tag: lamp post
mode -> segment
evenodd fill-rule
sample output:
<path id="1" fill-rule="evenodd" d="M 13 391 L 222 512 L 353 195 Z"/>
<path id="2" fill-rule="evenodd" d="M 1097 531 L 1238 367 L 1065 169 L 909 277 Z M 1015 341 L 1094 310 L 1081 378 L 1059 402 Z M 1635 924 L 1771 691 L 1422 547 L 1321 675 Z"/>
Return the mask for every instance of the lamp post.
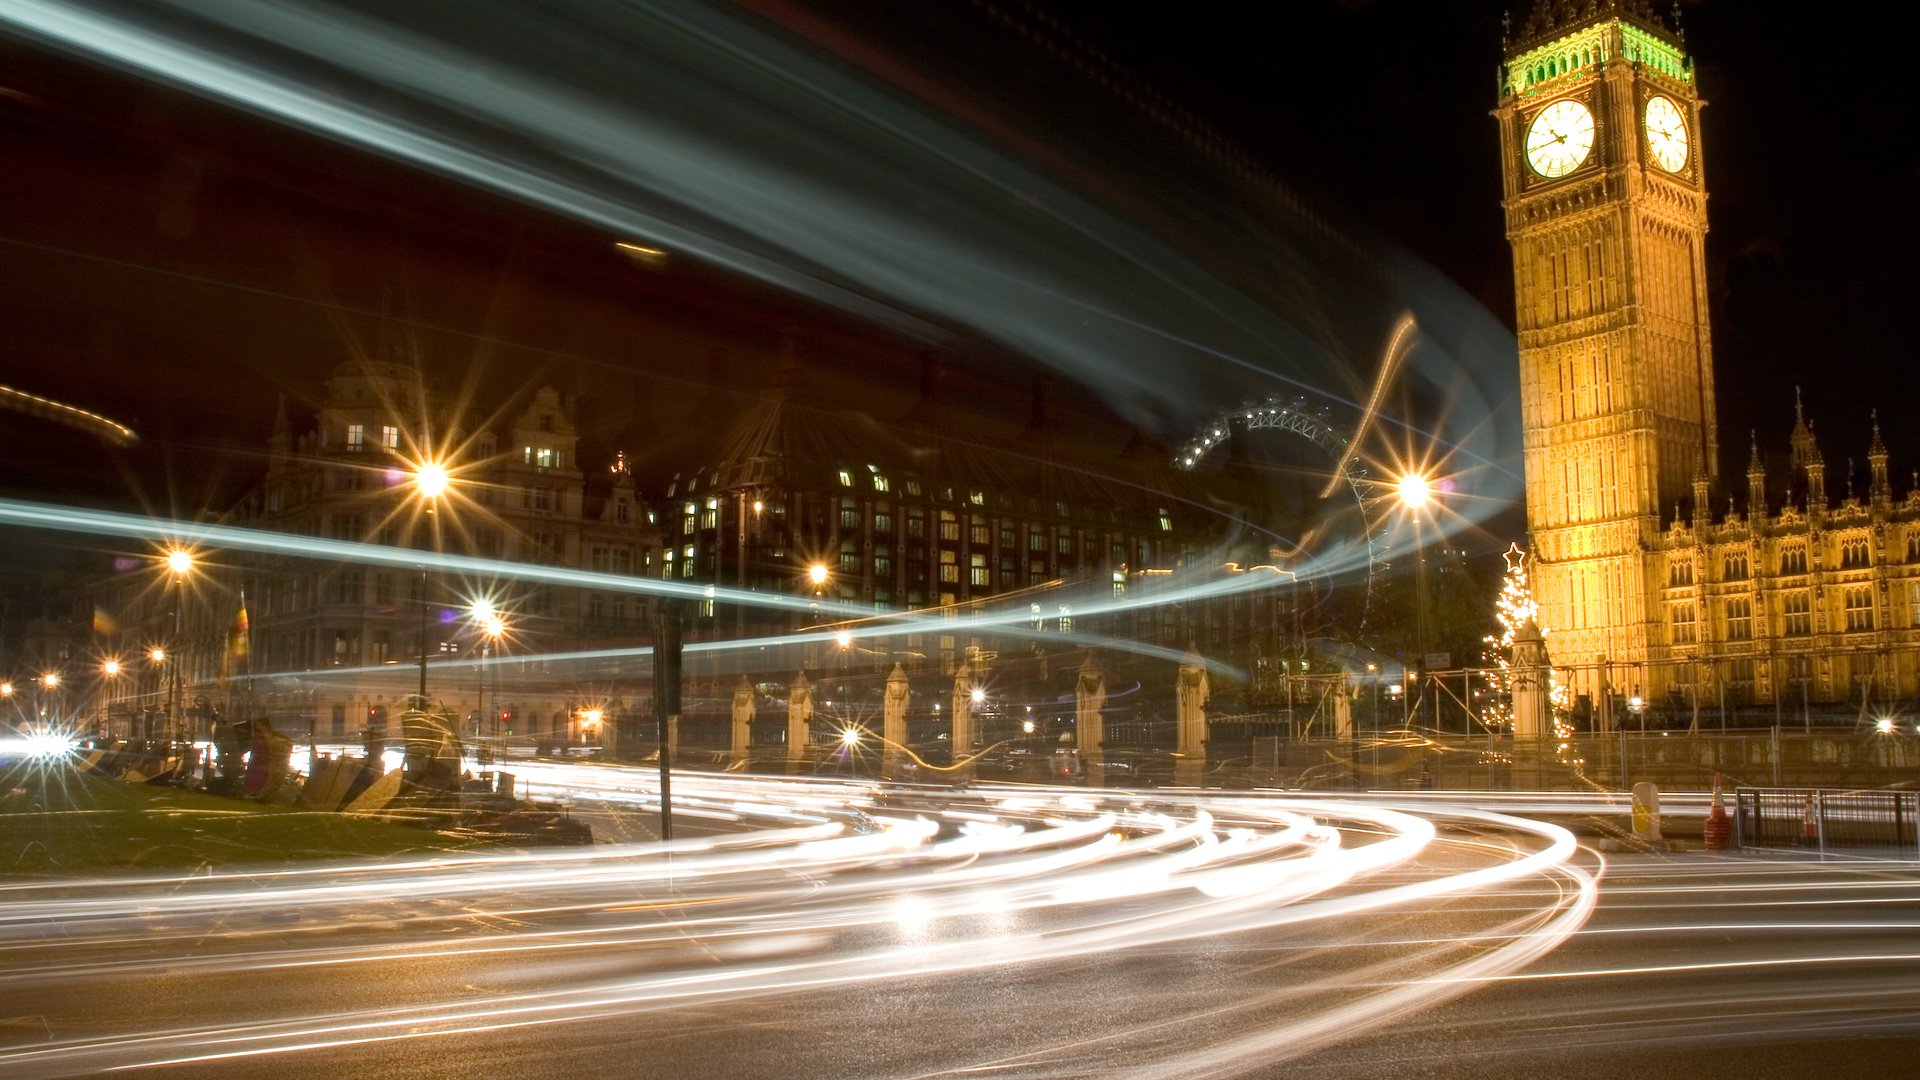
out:
<path id="1" fill-rule="evenodd" d="M 168 691 L 165 735 L 168 742 L 177 741 L 179 734 L 180 663 L 185 580 L 195 567 L 195 558 L 190 550 L 179 547 L 168 549 L 164 557 L 166 568 L 171 577 L 173 598 L 172 629 L 168 652 L 173 659 L 165 668 L 168 679 Z"/>
<path id="2" fill-rule="evenodd" d="M 48 671 L 41 675 L 39 681 L 42 691 L 37 720 L 44 724 L 47 718 L 49 710 L 48 706 L 51 699 L 61 685 L 62 681 L 60 674 L 54 671 Z"/>
<path id="3" fill-rule="evenodd" d="M 100 685 L 100 724 L 107 737 L 111 738 L 110 721 L 113 692 L 123 668 L 119 660 L 111 657 L 103 661 L 101 665 L 102 681 Z"/>
<path id="4" fill-rule="evenodd" d="M 154 697 L 158 698 L 163 692 L 168 654 L 164 647 L 157 645 L 149 649 L 147 657 L 153 668 L 155 681 Z M 142 740 L 151 740 L 153 736 L 152 726 L 153 705 L 142 705 L 141 714 L 142 722 L 140 736 Z"/>
<path id="5" fill-rule="evenodd" d="M 452 479 L 445 464 L 438 461 L 429 459 L 415 464 L 411 477 L 415 494 L 425 503 L 424 512 L 433 522 L 433 550 L 438 553 L 440 541 L 437 513 L 438 501 L 452 487 Z M 420 566 L 420 584 L 418 637 L 419 663 L 416 709 L 423 714 L 428 709 L 427 682 L 427 635 L 430 611 L 427 596 L 428 577 L 426 564 Z"/>
<path id="6" fill-rule="evenodd" d="M 506 631 L 505 619 L 497 612 L 490 600 L 481 597 L 470 606 L 470 617 L 480 630 L 481 640 L 481 663 L 477 665 L 477 715 L 473 733 L 476 738 L 482 735 L 482 724 L 478 721 L 488 713 L 485 695 L 487 661 L 491 658 L 500 639 Z"/>
<path id="7" fill-rule="evenodd" d="M 1426 560 L 1422 511 L 1432 502 L 1434 493 L 1431 480 L 1423 473 L 1416 471 L 1403 474 L 1395 483 L 1396 499 L 1411 518 L 1415 535 L 1415 646 L 1419 658 L 1418 667 L 1424 674 L 1428 645 L 1428 620 Z"/>

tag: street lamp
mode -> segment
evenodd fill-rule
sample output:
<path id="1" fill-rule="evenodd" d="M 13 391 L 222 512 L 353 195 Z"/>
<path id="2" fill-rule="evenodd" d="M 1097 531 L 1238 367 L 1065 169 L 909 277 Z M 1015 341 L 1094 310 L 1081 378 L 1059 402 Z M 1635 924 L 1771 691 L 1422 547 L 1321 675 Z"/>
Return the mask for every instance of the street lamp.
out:
<path id="1" fill-rule="evenodd" d="M 1420 511 L 1433 501 L 1434 493 L 1432 482 L 1424 473 L 1413 471 L 1403 475 L 1395 482 L 1396 499 L 1411 517 L 1415 534 L 1416 616 L 1415 636 L 1420 668 L 1425 669 L 1428 644 L 1428 621 L 1426 565 L 1423 524 Z"/>
<path id="2" fill-rule="evenodd" d="M 111 657 L 104 660 L 101 665 L 102 676 L 105 681 L 101 687 L 100 700 L 100 723 L 107 736 L 111 738 L 111 732 L 107 727 L 111 711 L 113 685 L 123 670 L 119 660 Z"/>
<path id="3" fill-rule="evenodd" d="M 147 657 L 154 670 L 155 687 L 154 696 L 159 697 L 162 692 L 166 661 L 168 655 L 164 647 L 156 645 L 149 649 Z M 152 719 L 151 713 L 153 707 L 150 703 L 141 706 L 140 726 L 142 730 L 140 735 L 141 739 L 150 739 L 152 735 L 151 727 Z"/>
<path id="4" fill-rule="evenodd" d="M 445 463 L 434 459 L 428 459 L 414 464 L 410 479 L 415 493 L 425 503 L 425 515 L 434 518 L 434 549 L 437 553 L 440 548 L 438 522 L 436 514 L 438 500 L 449 492 L 453 485 L 453 479 Z M 428 575 L 426 566 L 422 563 L 420 570 L 419 622 L 417 635 L 419 672 L 416 708 L 423 713 L 428 709 L 427 683 L 427 636 L 430 606 L 427 600 Z"/>
<path id="5" fill-rule="evenodd" d="M 40 720 L 45 721 L 48 711 L 48 701 L 51 696 L 61 685 L 61 677 L 58 672 L 48 671 L 40 676 L 39 681 L 42 691 L 40 705 L 38 712 Z"/>
<path id="6" fill-rule="evenodd" d="M 171 578 L 173 597 L 172 630 L 171 648 L 177 654 L 180 648 L 184 602 L 184 590 L 186 579 L 195 567 L 195 557 L 189 549 L 177 546 L 167 550 L 164 555 L 164 564 Z M 170 742 L 177 738 L 180 689 L 179 663 L 177 659 L 167 666 L 168 688 L 166 735 Z"/>
<path id="7" fill-rule="evenodd" d="M 492 657 L 500 639 L 506 633 L 506 622 L 489 599 L 483 597 L 473 601 L 469 611 L 470 617 L 482 634 L 482 661 L 478 666 L 477 711 L 483 715 L 488 712 L 485 695 L 486 661 Z M 481 726 L 477 721 L 473 734 L 477 737 L 481 735 Z"/>

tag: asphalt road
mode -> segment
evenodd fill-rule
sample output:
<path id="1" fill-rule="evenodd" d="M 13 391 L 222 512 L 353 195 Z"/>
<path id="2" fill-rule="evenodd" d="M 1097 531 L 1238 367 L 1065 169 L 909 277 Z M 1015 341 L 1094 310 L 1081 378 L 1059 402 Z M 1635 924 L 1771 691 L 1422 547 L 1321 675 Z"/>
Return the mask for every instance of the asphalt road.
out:
<path id="1" fill-rule="evenodd" d="M 301 875 L 29 885 L 0 893 L 0 1076 L 79 1075 L 141 1064 L 180 1076 L 835 1076 L 1739 1077 L 1908 1075 L 1920 1041 L 1920 894 L 1914 866 L 1689 854 L 1603 858 L 1551 829 L 1428 809 L 1412 817 L 1357 804 L 1277 798 L 1061 791 L 877 792 L 869 786 L 688 777 L 688 807 L 733 828 L 683 840 L 670 859 L 651 843 L 412 867 L 322 869 Z"/>

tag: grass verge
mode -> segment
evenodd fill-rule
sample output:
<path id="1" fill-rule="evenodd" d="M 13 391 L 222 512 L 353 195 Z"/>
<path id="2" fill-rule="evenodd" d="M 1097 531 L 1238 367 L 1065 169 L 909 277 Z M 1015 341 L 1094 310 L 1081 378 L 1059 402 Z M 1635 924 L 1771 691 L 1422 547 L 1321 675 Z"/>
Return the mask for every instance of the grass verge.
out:
<path id="1" fill-rule="evenodd" d="M 308 860 L 381 859 L 497 848 L 497 844 L 334 814 L 265 806 L 168 787 L 133 784 L 84 774 L 62 759 L 0 760 L 0 878 L 85 876 L 115 871 L 217 869 L 278 866 Z"/>

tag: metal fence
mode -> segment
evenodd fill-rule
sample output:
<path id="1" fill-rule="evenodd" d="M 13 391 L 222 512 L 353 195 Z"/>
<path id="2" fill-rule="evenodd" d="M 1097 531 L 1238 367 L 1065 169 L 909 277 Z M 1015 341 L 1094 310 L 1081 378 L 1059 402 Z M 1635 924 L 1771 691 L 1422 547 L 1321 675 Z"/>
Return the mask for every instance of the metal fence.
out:
<path id="1" fill-rule="evenodd" d="M 1834 851 L 1866 856 L 1920 859 L 1920 791 L 1840 791 L 1817 789 L 1741 789 L 1734 792 L 1734 836 L 1736 847 L 1749 850 L 1794 850 L 1824 853 Z"/>

